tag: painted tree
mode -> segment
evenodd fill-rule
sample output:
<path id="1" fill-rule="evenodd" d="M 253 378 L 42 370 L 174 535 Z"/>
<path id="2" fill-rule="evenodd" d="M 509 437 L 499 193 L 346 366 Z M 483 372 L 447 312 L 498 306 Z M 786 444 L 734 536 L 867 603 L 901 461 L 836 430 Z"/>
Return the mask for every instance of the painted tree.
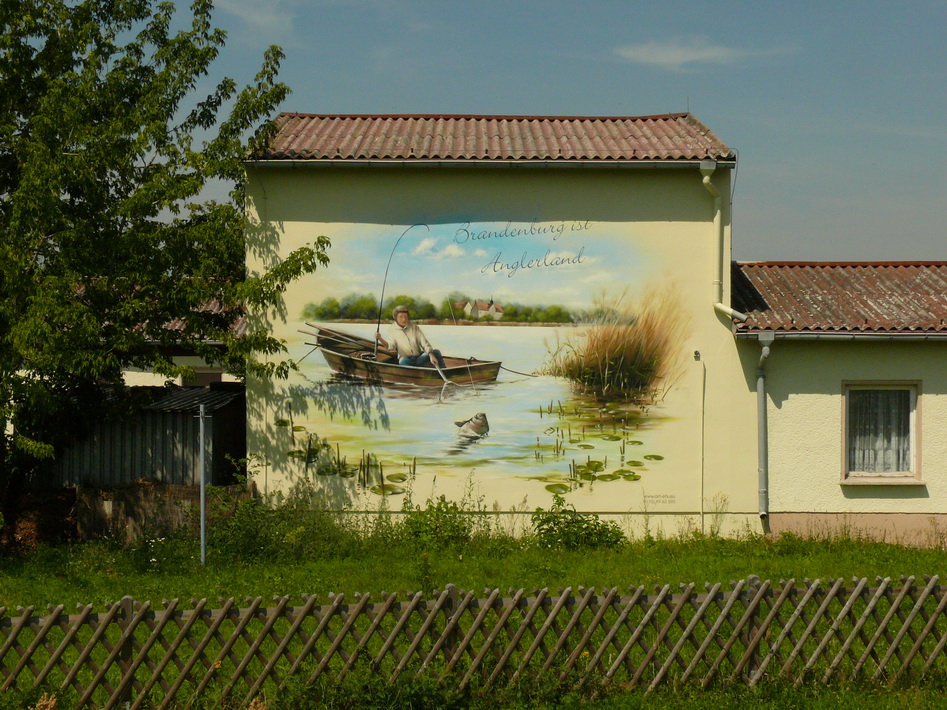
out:
<path id="1" fill-rule="evenodd" d="M 4 0 L 0 9 L 0 359 L 0 486 L 25 475 L 37 460 L 53 455 L 58 442 L 89 417 L 89 412 L 122 394 L 122 370 L 131 367 L 147 368 L 171 377 L 183 374 L 171 359 L 175 349 L 185 348 L 236 373 L 286 374 L 288 363 L 258 365 L 255 355 L 280 353 L 282 346 L 263 329 L 238 337 L 232 326 L 242 307 L 261 308 L 272 305 L 290 280 L 327 262 L 325 237 L 295 252 L 265 275 L 248 275 L 244 267 L 242 160 L 256 142 L 268 139 L 267 119 L 289 90 L 276 79 L 282 52 L 270 47 L 253 82 L 242 88 L 226 77 L 206 96 L 196 91 L 225 42 L 225 33 L 212 25 L 210 0 L 194 0 L 182 30 L 173 4 L 141 0 Z M 233 186 L 229 200 L 210 201 L 202 197 L 210 180 L 221 180 Z"/>

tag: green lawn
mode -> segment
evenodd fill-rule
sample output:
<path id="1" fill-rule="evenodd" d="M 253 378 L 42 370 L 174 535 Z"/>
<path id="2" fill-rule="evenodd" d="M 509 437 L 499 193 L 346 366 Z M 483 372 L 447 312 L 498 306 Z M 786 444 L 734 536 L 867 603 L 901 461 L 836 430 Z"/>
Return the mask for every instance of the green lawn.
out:
<path id="1" fill-rule="evenodd" d="M 98 610 L 127 594 L 141 600 L 228 598 L 262 597 L 268 604 L 274 595 L 314 594 L 325 600 L 330 592 L 365 593 L 430 591 L 450 583 L 480 593 L 486 588 L 626 587 L 729 581 L 756 575 L 762 579 L 820 579 L 892 577 L 945 574 L 942 550 L 912 548 L 848 538 L 803 539 L 793 536 L 731 538 L 692 535 L 631 541 L 619 538 L 608 524 L 563 508 L 554 514 L 538 515 L 525 535 L 515 539 L 490 524 L 491 519 L 443 501 L 433 501 L 406 515 L 355 520 L 324 513 L 305 499 L 294 498 L 272 508 L 247 500 L 211 521 L 207 566 L 200 566 L 197 539 L 190 531 L 152 531 L 127 548 L 108 539 L 8 553 L 0 561 L 0 607 L 33 606 L 40 615 L 48 604 L 62 604 L 71 612 L 77 603 L 93 603 Z M 581 692 L 540 678 L 484 695 L 458 692 L 431 679 L 387 685 L 371 675 L 354 674 L 340 684 L 327 680 L 310 687 L 291 685 L 267 700 L 266 708 L 612 708 L 729 707 L 741 704 L 764 708 L 941 707 L 945 679 L 928 676 L 915 686 L 892 688 L 873 685 L 792 688 L 775 681 L 755 689 L 722 685 L 703 692 L 671 683 L 646 696 L 642 689 L 595 688 Z M 39 695 L 0 694 L 0 708 L 29 706 Z M 187 707 L 202 708 L 203 699 Z"/>
<path id="2" fill-rule="evenodd" d="M 540 534 L 512 537 L 490 526 L 489 520 L 440 501 L 393 519 L 378 517 L 356 523 L 292 501 L 273 510 L 248 500 L 232 516 L 211 521 L 207 565 L 202 568 L 196 535 L 185 531 L 156 531 L 127 548 L 106 540 L 49 547 L 8 555 L 0 560 L 0 605 L 9 607 L 52 604 L 103 603 L 129 595 L 141 600 L 247 597 L 282 595 L 429 591 L 451 583 L 464 590 L 592 586 L 600 588 L 731 581 L 756 575 L 763 579 L 835 579 L 943 575 L 947 560 L 941 550 L 912 548 L 849 538 L 803 539 L 795 536 L 730 538 L 691 536 L 617 542 L 603 531 L 607 524 L 562 511 Z"/>

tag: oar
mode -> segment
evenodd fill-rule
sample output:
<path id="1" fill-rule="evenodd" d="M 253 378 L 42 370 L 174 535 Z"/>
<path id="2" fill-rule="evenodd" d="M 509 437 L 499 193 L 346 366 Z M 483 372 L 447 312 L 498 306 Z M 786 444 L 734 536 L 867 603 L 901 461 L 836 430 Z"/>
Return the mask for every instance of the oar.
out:
<path id="1" fill-rule="evenodd" d="M 341 332 L 307 323 L 305 324 L 319 331 L 316 335 L 321 338 L 339 343 L 355 345 L 362 348 L 366 348 L 372 345 L 371 340 L 355 336 L 350 335 Z M 392 350 L 381 349 L 383 353 L 394 356 L 395 352 Z M 372 356 L 377 358 L 378 347 L 376 342 L 376 347 Z M 298 330 L 298 332 L 308 335 L 313 334 L 303 330 Z"/>
<path id="2" fill-rule="evenodd" d="M 306 325 L 319 331 L 322 333 L 327 334 L 323 337 L 336 337 L 336 339 L 343 339 L 355 343 L 367 345 L 371 345 L 372 341 L 370 339 L 359 336 L 349 334 L 332 329 L 322 327 L 307 322 Z M 301 330 L 298 332 L 306 332 Z"/>

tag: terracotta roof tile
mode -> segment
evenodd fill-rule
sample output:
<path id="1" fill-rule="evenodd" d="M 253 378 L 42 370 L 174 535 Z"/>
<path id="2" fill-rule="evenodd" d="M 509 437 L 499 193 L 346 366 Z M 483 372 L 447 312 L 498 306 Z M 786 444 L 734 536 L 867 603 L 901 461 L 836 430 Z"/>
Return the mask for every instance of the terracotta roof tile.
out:
<path id="1" fill-rule="evenodd" d="M 776 331 L 900 334 L 947 333 L 947 262 L 893 262 L 881 263 L 859 262 L 835 263 L 801 262 L 737 262 L 732 267 L 732 303 L 734 308 L 747 314 L 749 319 L 738 326 L 738 332 Z"/>
<path id="2" fill-rule="evenodd" d="M 268 149 L 251 160 L 362 161 L 366 160 L 509 161 L 692 161 L 706 159 L 733 161 L 736 155 L 699 121 L 687 113 L 639 117 L 440 116 L 430 115 L 322 115 L 283 113 L 276 118 L 277 132 Z"/>

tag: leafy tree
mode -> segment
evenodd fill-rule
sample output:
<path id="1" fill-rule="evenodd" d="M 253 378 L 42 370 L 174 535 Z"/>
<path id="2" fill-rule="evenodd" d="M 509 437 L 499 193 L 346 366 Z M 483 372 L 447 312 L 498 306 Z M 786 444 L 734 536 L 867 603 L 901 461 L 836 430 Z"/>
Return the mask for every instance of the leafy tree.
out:
<path id="1" fill-rule="evenodd" d="M 541 318 L 543 322 L 554 323 L 567 323 L 571 321 L 570 313 L 566 309 L 559 305 L 551 305 L 542 310 Z"/>
<path id="2" fill-rule="evenodd" d="M 436 315 L 439 319 L 450 322 L 463 319 L 465 316 L 463 310 L 458 308 L 455 304 L 470 301 L 471 299 L 463 293 L 458 291 L 453 291 L 442 301 L 440 306 L 437 311 Z"/>
<path id="3" fill-rule="evenodd" d="M 373 320 L 378 317 L 378 300 L 373 294 L 352 294 L 343 298 L 340 304 L 340 317 L 348 319 L 362 319 Z"/>
<path id="4" fill-rule="evenodd" d="M 387 299 L 382 310 L 382 320 L 390 318 L 394 307 L 399 305 L 403 305 L 408 307 L 413 320 L 432 319 L 436 317 L 436 310 L 430 302 L 423 298 L 417 298 L 406 295 L 398 295 Z"/>
<path id="5" fill-rule="evenodd" d="M 185 373 L 172 362 L 171 349 L 184 347 L 239 374 L 286 375 L 288 363 L 257 364 L 255 353 L 278 354 L 283 347 L 262 328 L 237 338 L 232 327 L 243 306 L 259 309 L 275 303 L 290 280 L 327 262 L 325 237 L 295 252 L 264 275 L 247 275 L 244 264 L 242 162 L 248 150 L 273 134 L 259 129 L 289 90 L 276 80 L 281 53 L 275 46 L 265 53 L 261 70 L 246 88 L 225 77 L 207 96 L 194 94 L 225 41 L 225 33 L 211 24 L 211 0 L 195 0 L 182 30 L 171 29 L 180 21 L 172 4 L 141 0 L 3 0 L 0 8 L 0 414 L 0 486 L 21 478 L 38 459 L 53 456 L 57 442 L 106 399 L 122 393 L 123 368 L 147 368 L 170 377 Z M 209 180 L 222 180 L 234 185 L 228 202 L 207 201 L 202 195 Z"/>
<path id="6" fill-rule="evenodd" d="M 340 305 L 338 300 L 332 297 L 328 297 L 318 304 L 311 303 L 306 306 L 303 311 L 303 316 L 304 320 L 333 320 L 340 317 Z"/>

